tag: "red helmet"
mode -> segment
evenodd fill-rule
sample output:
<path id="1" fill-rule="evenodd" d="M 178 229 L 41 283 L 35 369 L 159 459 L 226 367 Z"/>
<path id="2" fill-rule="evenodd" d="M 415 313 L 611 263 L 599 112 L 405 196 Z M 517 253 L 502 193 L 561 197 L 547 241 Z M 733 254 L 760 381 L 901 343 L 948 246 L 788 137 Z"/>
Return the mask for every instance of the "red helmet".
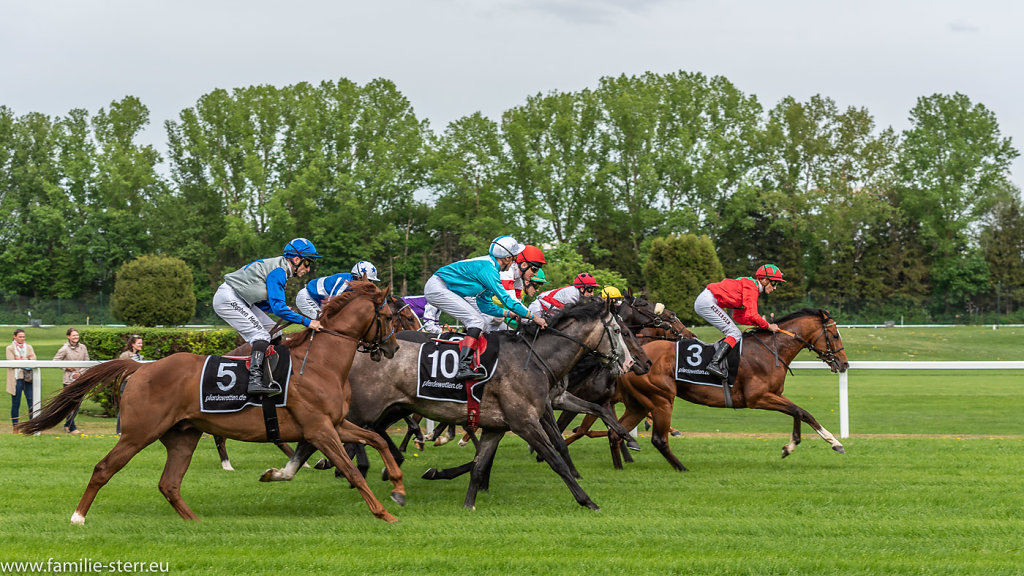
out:
<path id="1" fill-rule="evenodd" d="M 758 268 L 754 276 L 759 279 L 764 278 L 774 282 L 787 282 L 783 278 L 783 274 L 779 268 L 773 264 L 765 264 Z"/>
<path id="2" fill-rule="evenodd" d="M 536 246 L 527 244 L 522 251 L 517 255 L 516 260 L 517 263 L 528 262 L 533 262 L 542 265 L 546 264 L 543 252 L 538 248 Z"/>
<path id="3" fill-rule="evenodd" d="M 573 281 L 573 286 L 579 289 L 588 288 L 597 288 L 598 284 L 595 278 L 590 274 L 585 272 L 577 275 Z"/>

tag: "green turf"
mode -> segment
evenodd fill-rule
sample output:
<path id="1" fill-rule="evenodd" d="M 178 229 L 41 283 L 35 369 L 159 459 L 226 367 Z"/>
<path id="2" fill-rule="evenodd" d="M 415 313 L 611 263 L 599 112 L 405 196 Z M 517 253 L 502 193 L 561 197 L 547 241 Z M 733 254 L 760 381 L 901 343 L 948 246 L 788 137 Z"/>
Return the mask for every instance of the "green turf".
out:
<path id="1" fill-rule="evenodd" d="M 156 490 L 164 450 L 150 446 L 101 491 L 83 527 L 67 523 L 95 463 L 115 441 L 110 437 L 71 438 L 51 435 L 29 438 L 0 436 L 0 447 L 8 464 L 0 470 L 0 484 L 6 487 L 0 526 L 5 542 L 0 561 L 93 560 L 167 563 L 171 574 L 343 573 L 348 574 L 824 574 L 1021 574 L 1024 525 L 1018 518 L 1024 503 L 1022 439 L 851 438 L 846 455 L 835 454 L 823 443 L 803 446 L 785 461 L 777 455 L 777 437 L 689 437 L 670 440 L 692 471 L 672 472 L 647 442 L 625 471 L 609 469 L 605 445 L 595 441 L 572 448 L 584 488 L 603 509 L 595 513 L 575 505 L 563 483 L 544 465 L 533 461 L 518 438 L 505 438 L 495 463 L 490 491 L 480 494 L 475 512 L 462 509 L 467 479 L 430 483 L 416 476 L 429 465 L 453 465 L 470 458 L 469 448 L 429 447 L 407 461 L 409 505 L 402 509 L 386 499 L 390 486 L 374 478 L 370 486 L 401 522 L 392 526 L 372 518 L 358 494 L 325 472 L 303 470 L 291 484 L 259 484 L 255 480 L 264 467 L 283 458 L 272 447 L 231 443 L 236 472 L 220 471 L 211 439 L 202 440 L 182 491 L 201 523 L 181 521 Z"/>

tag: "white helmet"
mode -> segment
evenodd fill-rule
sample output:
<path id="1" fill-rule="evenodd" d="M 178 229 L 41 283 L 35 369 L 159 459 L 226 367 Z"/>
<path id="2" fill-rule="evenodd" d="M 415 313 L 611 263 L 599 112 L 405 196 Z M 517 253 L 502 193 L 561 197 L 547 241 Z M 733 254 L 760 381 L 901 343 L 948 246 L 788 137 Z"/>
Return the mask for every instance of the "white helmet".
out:
<path id="1" fill-rule="evenodd" d="M 368 280 L 375 282 L 379 280 L 377 276 L 377 270 L 375 266 L 368 261 L 359 261 L 352 269 L 351 273 L 356 277 L 360 277 L 365 274 Z"/>
<path id="2" fill-rule="evenodd" d="M 510 236 L 499 236 L 491 242 L 489 250 L 490 255 L 496 258 L 514 257 L 524 250 L 525 246 L 518 243 L 515 239 Z"/>

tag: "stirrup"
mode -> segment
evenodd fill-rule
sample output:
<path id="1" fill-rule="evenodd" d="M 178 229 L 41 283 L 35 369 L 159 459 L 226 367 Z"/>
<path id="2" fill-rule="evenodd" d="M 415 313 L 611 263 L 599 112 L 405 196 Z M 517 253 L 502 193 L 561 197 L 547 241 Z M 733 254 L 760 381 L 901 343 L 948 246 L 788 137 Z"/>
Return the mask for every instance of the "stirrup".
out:
<path id="1" fill-rule="evenodd" d="M 720 379 L 726 379 L 728 376 L 728 368 L 715 363 L 711 363 L 706 368 L 709 373 L 714 376 Z"/>
<path id="2" fill-rule="evenodd" d="M 487 371 L 483 366 L 477 365 L 476 367 L 466 366 L 465 367 L 461 366 L 455 377 L 456 380 L 479 380 L 487 377 Z"/>
<path id="3" fill-rule="evenodd" d="M 274 396 L 280 394 L 282 391 L 281 387 L 275 381 L 265 385 L 261 382 L 250 382 L 247 389 L 247 393 L 250 395 L 263 395 Z"/>

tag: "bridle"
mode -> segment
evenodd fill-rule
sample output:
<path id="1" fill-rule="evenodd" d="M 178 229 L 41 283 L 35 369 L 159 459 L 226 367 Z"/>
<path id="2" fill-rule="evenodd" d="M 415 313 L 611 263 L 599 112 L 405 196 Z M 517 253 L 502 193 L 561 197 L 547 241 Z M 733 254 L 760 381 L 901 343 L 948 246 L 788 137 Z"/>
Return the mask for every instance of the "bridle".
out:
<path id="1" fill-rule="evenodd" d="M 675 340 L 681 339 L 683 335 L 661 316 L 650 312 L 643 308 L 633 306 L 638 298 L 633 298 L 632 302 L 628 302 L 628 306 L 636 313 L 647 319 L 639 324 L 630 325 L 629 328 L 635 332 L 648 328 L 660 329 L 670 332 L 675 336 Z"/>
<path id="2" fill-rule="evenodd" d="M 794 333 L 780 328 L 779 332 L 790 336 L 802 344 L 802 349 L 807 349 L 816 354 L 819 359 L 825 363 L 831 368 L 837 371 L 841 369 L 841 365 L 837 355 L 845 349 L 844 345 L 836 349 L 832 341 L 841 342 L 840 337 L 832 335 L 828 328 L 832 326 L 836 326 L 837 322 L 829 315 L 825 312 L 818 318 L 822 321 L 821 335 L 814 339 L 815 342 L 824 336 L 825 344 L 824 350 L 818 348 L 811 342 L 806 340 Z"/>
<path id="3" fill-rule="evenodd" d="M 604 353 L 595 348 L 589 346 L 577 338 L 553 327 L 547 327 L 544 331 L 572 341 L 585 350 L 587 355 L 595 355 L 604 365 L 621 365 L 628 351 L 623 349 L 616 343 L 613 333 L 612 323 L 615 323 L 614 313 L 609 310 L 606 315 L 612 319 L 609 321 L 603 313 L 601 320 L 605 335 L 609 341 L 610 353 Z M 524 370 L 528 367 L 531 357 L 535 356 L 554 380 L 555 374 L 541 356 L 535 353 L 534 345 L 540 332 L 539 327 L 534 334 L 532 343 L 520 335 L 530 350 L 524 365 Z"/>
<path id="4" fill-rule="evenodd" d="M 401 307 L 397 307 L 396 302 L 398 298 L 389 295 L 386 301 L 391 307 L 394 316 L 403 326 L 408 322 L 401 314 L 402 311 L 410 308 L 410 305 L 403 300 L 400 300 L 405 304 Z M 407 328 L 410 330 L 417 330 L 422 329 L 422 322 L 420 322 L 420 328 Z M 394 327 L 394 320 L 393 325 Z"/>
<path id="5" fill-rule="evenodd" d="M 321 328 L 320 332 L 357 342 L 357 351 L 374 355 L 379 355 L 382 351 L 382 345 L 392 337 L 395 333 L 394 323 L 392 320 L 392 330 L 385 336 L 383 332 L 383 321 L 381 313 L 385 306 L 390 305 L 386 299 L 380 306 L 374 306 L 374 319 L 360 337 L 356 338 L 340 332 L 327 328 Z M 371 341 L 366 337 L 375 326 L 375 339 Z M 316 333 L 315 331 L 310 337 L 310 346 Z"/>

